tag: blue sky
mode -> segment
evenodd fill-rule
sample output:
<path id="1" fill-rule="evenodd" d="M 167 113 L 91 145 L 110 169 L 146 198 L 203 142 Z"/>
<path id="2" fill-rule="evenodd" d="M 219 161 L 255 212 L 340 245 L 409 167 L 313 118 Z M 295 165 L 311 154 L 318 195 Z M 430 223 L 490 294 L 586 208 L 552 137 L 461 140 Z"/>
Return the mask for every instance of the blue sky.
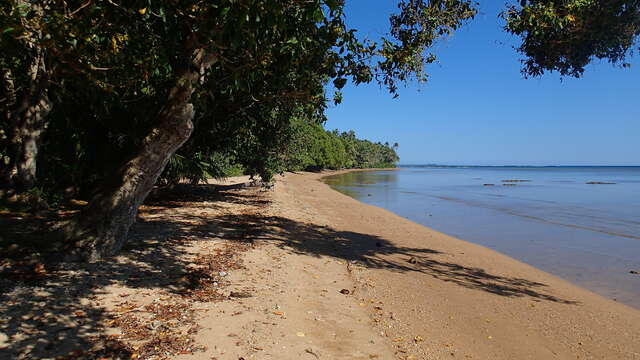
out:
<path id="1" fill-rule="evenodd" d="M 520 73 L 519 55 L 512 47 L 518 40 L 500 30 L 503 22 L 498 16 L 502 2 L 484 1 L 475 20 L 453 36 L 439 43 L 435 49 L 440 62 L 429 67 L 430 81 L 425 84 L 412 84 L 400 89 L 400 98 L 394 99 L 376 84 L 345 87 L 343 103 L 328 110 L 327 129 L 355 130 L 359 137 L 379 141 L 398 142 L 401 164 L 439 163 L 444 164 L 513 165 L 640 165 L 640 63 L 638 55 L 632 59 L 632 69 L 616 68 L 603 61 L 591 64 L 582 79 L 563 78 L 551 73 L 537 79 L 524 79 Z M 347 13 L 350 25 L 358 29 L 360 34 L 375 39 L 388 30 L 388 14 L 395 10 L 395 1 L 377 1 L 347 0 Z"/>

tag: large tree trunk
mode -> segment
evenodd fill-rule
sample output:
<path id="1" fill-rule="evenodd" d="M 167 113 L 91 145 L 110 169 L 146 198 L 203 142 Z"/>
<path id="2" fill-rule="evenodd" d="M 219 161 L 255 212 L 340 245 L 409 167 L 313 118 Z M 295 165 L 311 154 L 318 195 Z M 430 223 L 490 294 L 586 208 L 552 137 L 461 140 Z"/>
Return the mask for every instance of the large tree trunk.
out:
<path id="1" fill-rule="evenodd" d="M 7 126 L 7 145 L 9 164 L 3 164 L 0 174 L 2 181 L 1 197 L 11 196 L 28 190 L 36 184 L 37 156 L 41 138 L 47 126 L 47 117 L 53 106 L 48 98 L 49 72 L 45 69 L 43 56 L 37 55 L 33 61 L 30 71 L 31 84 L 29 89 L 18 94 L 15 88 L 12 71 L 5 69 L 2 73 L 2 93 L 7 100 L 3 113 Z"/>
<path id="2" fill-rule="evenodd" d="M 4 64 L 8 67 L 2 69 L 2 75 L 0 93 L 5 100 L 0 117 L 5 121 L 8 141 L 6 147 L 9 163 L 0 162 L 0 198 L 12 196 L 27 191 L 36 185 L 37 157 L 41 138 L 47 126 L 47 117 L 52 108 L 52 104 L 48 97 L 48 90 L 53 69 L 46 66 L 45 53 L 39 43 L 42 38 L 41 29 L 36 26 L 28 25 L 22 37 L 23 46 L 29 51 L 25 51 L 24 68 L 18 66 L 18 70 L 11 70 L 11 64 Z M 42 3 L 18 0 L 17 5 L 29 8 L 40 16 L 44 15 Z M 15 84 L 16 75 L 26 75 L 26 82 Z M 24 71 L 26 74 L 14 74 L 14 71 Z"/>
<path id="3" fill-rule="evenodd" d="M 195 87 L 201 76 L 215 61 L 215 57 L 206 55 L 203 49 L 194 52 L 190 64 L 177 73 L 175 84 L 168 95 L 166 104 L 157 115 L 154 126 L 145 138 L 137 152 L 110 178 L 101 186 L 77 219 L 65 227 L 65 238 L 73 240 L 70 259 L 80 257 L 85 260 L 90 261 L 115 254 L 125 243 L 129 230 L 136 218 L 138 209 L 149 193 L 171 157 L 189 138 L 193 130 L 194 110 L 190 100 Z"/>

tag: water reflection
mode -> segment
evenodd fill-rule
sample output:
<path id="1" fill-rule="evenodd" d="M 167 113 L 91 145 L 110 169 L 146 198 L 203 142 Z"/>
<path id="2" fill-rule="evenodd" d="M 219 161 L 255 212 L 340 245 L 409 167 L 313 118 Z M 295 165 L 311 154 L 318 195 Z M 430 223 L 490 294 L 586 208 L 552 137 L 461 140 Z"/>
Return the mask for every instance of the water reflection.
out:
<path id="1" fill-rule="evenodd" d="M 359 171 L 326 177 L 322 180 L 333 187 L 355 187 L 365 185 L 374 185 L 378 183 L 392 183 L 397 181 L 397 176 L 396 171 L 392 170 L 387 171 Z"/>

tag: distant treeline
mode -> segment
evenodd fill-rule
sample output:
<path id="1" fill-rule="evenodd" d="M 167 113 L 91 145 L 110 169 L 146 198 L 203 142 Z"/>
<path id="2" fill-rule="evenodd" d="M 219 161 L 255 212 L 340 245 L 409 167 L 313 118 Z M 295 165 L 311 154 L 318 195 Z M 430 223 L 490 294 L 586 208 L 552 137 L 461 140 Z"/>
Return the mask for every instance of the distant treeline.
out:
<path id="1" fill-rule="evenodd" d="M 303 117 L 296 117 L 291 119 L 288 127 L 279 138 L 271 140 L 278 143 L 273 152 L 265 152 L 248 145 L 242 136 L 234 142 L 242 144 L 233 151 L 223 151 L 213 148 L 208 143 L 193 149 L 190 144 L 173 156 L 160 178 L 160 184 L 175 184 L 184 179 L 194 184 L 210 178 L 221 178 L 246 174 L 259 174 L 264 181 L 271 181 L 271 174 L 287 171 L 317 171 L 325 169 L 384 168 L 395 167 L 399 159 L 396 151 L 398 144 L 381 143 L 357 138 L 354 131 L 342 132 L 325 130 L 320 120 Z"/>
<path id="2" fill-rule="evenodd" d="M 354 131 L 341 132 L 337 130 L 329 131 L 324 129 L 323 125 L 300 121 L 295 121 L 292 127 L 292 136 L 288 153 L 285 159 L 285 168 L 290 171 L 303 170 L 341 169 L 362 168 L 384 168 L 395 167 L 399 159 L 396 150 L 399 144 L 375 143 L 368 140 L 358 139 Z"/>

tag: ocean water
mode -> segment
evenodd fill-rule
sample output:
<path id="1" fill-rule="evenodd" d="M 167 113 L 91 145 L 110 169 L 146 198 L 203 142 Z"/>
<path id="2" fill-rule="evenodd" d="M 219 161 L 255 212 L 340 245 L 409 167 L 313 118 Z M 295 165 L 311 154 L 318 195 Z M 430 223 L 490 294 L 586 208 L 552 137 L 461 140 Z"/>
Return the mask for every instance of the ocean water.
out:
<path id="1" fill-rule="evenodd" d="M 411 220 L 442 232 L 498 251 L 607 297 L 640 309 L 640 276 L 629 272 L 640 271 L 640 167 L 445 167 L 407 166 L 394 171 L 376 171 L 354 172 L 325 178 L 326 182 L 335 189 L 366 203 L 384 208 Z M 587 184 L 590 182 L 598 182 L 610 184 Z"/>

